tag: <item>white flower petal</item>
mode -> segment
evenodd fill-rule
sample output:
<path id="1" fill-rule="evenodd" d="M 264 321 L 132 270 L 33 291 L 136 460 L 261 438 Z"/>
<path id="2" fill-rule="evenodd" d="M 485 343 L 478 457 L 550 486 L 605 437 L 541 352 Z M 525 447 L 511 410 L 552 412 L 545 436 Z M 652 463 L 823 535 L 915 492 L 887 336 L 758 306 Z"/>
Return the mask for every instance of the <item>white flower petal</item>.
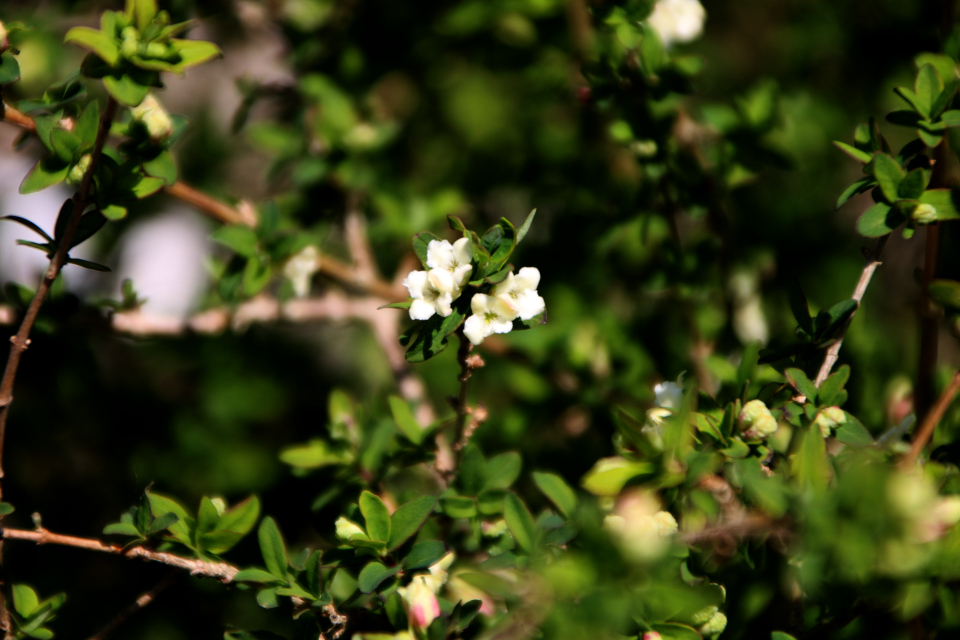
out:
<path id="1" fill-rule="evenodd" d="M 414 299 L 409 309 L 410 318 L 416 320 L 426 320 L 433 316 L 436 311 L 435 306 L 421 299 Z"/>
<path id="2" fill-rule="evenodd" d="M 542 313 L 545 309 L 545 303 L 542 297 L 538 296 L 535 291 L 528 291 L 524 295 L 519 297 L 516 301 L 516 307 L 518 316 L 523 320 L 529 320 Z"/>
<path id="3" fill-rule="evenodd" d="M 493 333 L 503 334 L 511 331 L 513 327 L 512 321 L 504 320 L 493 320 L 488 322 L 489 327 Z"/>
<path id="4" fill-rule="evenodd" d="M 428 277 L 432 285 L 438 290 L 442 292 L 452 293 L 456 291 L 459 297 L 458 287 L 455 281 L 453 273 L 448 270 L 439 268 L 437 269 L 431 269 L 428 273 Z"/>
<path id="5" fill-rule="evenodd" d="M 426 271 L 411 271 L 401 284 L 407 288 L 411 298 L 419 299 L 424 297 L 423 292 L 428 283 L 428 275 Z"/>
<path id="6" fill-rule="evenodd" d="M 462 265 L 469 265 L 472 260 L 472 245 L 469 239 L 465 237 L 455 241 L 451 248 L 452 257 L 454 261 Z"/>
<path id="7" fill-rule="evenodd" d="M 464 324 L 464 334 L 470 341 L 474 345 L 479 345 L 488 334 L 484 334 L 484 324 L 482 319 L 477 315 L 471 315 L 466 320 Z"/>
<path id="8" fill-rule="evenodd" d="M 437 313 L 443 317 L 449 317 L 452 313 L 452 302 L 453 298 L 451 294 L 444 292 L 443 294 L 437 297 L 434 303 Z"/>
<path id="9" fill-rule="evenodd" d="M 517 286 L 523 289 L 536 290 L 539 284 L 541 276 L 539 270 L 533 267 L 523 267 L 517 273 L 515 279 L 516 286 Z"/>

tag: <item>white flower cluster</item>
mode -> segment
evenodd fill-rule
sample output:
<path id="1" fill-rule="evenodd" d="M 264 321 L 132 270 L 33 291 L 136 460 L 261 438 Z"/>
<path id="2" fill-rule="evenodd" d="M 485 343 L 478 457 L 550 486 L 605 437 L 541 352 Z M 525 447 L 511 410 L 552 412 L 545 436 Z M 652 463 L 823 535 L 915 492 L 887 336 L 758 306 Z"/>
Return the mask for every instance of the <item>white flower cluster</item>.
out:
<path id="1" fill-rule="evenodd" d="M 452 314 L 452 304 L 461 294 L 472 272 L 472 247 L 468 238 L 462 238 L 451 244 L 445 240 L 430 240 L 427 252 L 427 271 L 412 271 L 403 282 L 413 300 L 409 310 L 411 319 L 426 320 L 436 314 L 446 317 Z M 508 333 L 514 319 L 529 320 L 545 310 L 544 300 L 536 293 L 541 275 L 536 268 L 524 267 L 515 274 L 511 273 L 501 282 L 493 286 L 488 294 L 476 293 L 471 300 L 472 315 L 467 318 L 464 325 L 464 333 L 474 345 L 480 344 L 484 338 L 494 333 Z"/>
<path id="2" fill-rule="evenodd" d="M 658 32 L 665 47 L 669 47 L 676 42 L 684 43 L 696 39 L 702 32 L 706 14 L 705 10 L 698 0 L 658 0 L 651 14 L 647 19 L 647 24 Z"/>

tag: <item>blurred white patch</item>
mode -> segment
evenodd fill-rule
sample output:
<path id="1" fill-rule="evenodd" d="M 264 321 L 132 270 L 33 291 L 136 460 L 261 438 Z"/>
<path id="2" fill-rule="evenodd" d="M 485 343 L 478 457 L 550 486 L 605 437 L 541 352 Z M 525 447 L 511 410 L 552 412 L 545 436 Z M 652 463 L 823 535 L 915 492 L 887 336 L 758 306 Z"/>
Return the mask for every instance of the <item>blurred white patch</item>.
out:
<path id="1" fill-rule="evenodd" d="M 751 272 L 741 271 L 734 274 L 730 279 L 728 285 L 733 304 L 733 330 L 742 343 L 746 344 L 759 341 L 762 345 L 766 345 L 769 337 L 769 330 L 763 309 L 759 290 L 760 284 L 758 274 Z"/>
<path id="2" fill-rule="evenodd" d="M 209 282 L 205 264 L 211 252 L 207 227 L 197 214 L 185 208 L 179 207 L 134 224 L 124 235 L 114 271 L 116 275 L 113 296 L 118 299 L 121 284 L 124 279 L 131 278 L 138 297 L 147 299 L 141 310 L 145 315 L 184 318 L 195 309 Z"/>

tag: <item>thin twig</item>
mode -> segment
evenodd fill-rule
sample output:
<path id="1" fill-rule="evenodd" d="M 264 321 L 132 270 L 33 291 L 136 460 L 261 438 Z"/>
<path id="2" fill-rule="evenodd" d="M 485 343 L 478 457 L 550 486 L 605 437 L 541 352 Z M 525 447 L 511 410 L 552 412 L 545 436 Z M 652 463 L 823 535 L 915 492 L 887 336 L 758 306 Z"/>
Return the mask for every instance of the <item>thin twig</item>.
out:
<path id="1" fill-rule="evenodd" d="M 867 263 L 864 267 L 854 292 L 852 299 L 857 301 L 857 310 L 876 269 L 882 264 L 880 258 L 889 236 L 889 234 L 878 239 L 873 250 L 867 256 Z M 829 375 L 839 356 L 839 352 L 846 332 L 846 327 L 843 332 L 837 340 L 828 349 L 815 381 L 815 386 L 819 388 L 822 383 Z M 856 313 L 856 308 L 848 321 L 847 327 Z"/>
<path id="2" fill-rule="evenodd" d="M 31 343 L 29 337 L 42 305 L 52 285 L 65 263 L 73 239 L 85 209 L 90 201 L 90 189 L 117 107 L 116 101 L 111 96 L 107 102 L 101 117 L 95 143 L 90 156 L 90 164 L 83 177 L 79 188 L 73 198 L 73 209 L 57 248 L 26 312 L 17 333 L 10 338 L 11 346 L 0 386 L 0 500 L 2 500 L 3 454 L 7 419 L 10 405 L 13 400 L 13 389 L 21 356 Z M 12 637 L 12 626 L 3 591 L 7 580 L 2 570 L 3 546 L 0 540 L 0 628 L 4 629 L 7 638 Z M 4 117 L 9 119 L 11 110 L 5 109 Z M 0 530 L 3 524 L 4 517 L 0 516 Z"/>
<path id="3" fill-rule="evenodd" d="M 108 544 L 96 539 L 85 538 L 53 533 L 45 529 L 41 528 L 36 530 L 3 529 L 4 540 L 24 540 L 33 542 L 39 545 L 54 544 L 108 553 L 125 557 L 157 562 L 189 571 L 191 575 L 198 575 L 217 579 L 224 583 L 232 582 L 239 569 L 227 563 L 218 563 L 182 557 L 171 553 L 155 551 L 137 546 L 128 548 L 114 544 Z"/>
<path id="4" fill-rule="evenodd" d="M 26 129 L 30 131 L 36 131 L 36 126 L 32 118 L 12 107 L 3 103 L 3 120 L 10 123 Z"/>
<path id="5" fill-rule="evenodd" d="M 164 192 L 169 195 L 195 207 L 210 217 L 224 224 L 241 224 L 249 226 L 255 226 L 256 220 L 251 220 L 236 209 L 178 180 L 172 185 L 164 187 Z"/>
<path id="6" fill-rule="evenodd" d="M 922 422 L 912 443 L 910 451 L 905 455 L 901 462 L 901 467 L 910 468 L 915 464 L 921 452 L 932 437 L 936 427 L 960 390 L 960 370 L 954 374 L 953 379 L 950 384 L 941 394 Z"/>
<path id="7" fill-rule="evenodd" d="M 91 640 L 102 640 L 122 624 L 133 615 L 153 602 L 157 595 L 173 583 L 175 579 L 179 576 L 179 572 L 173 570 L 166 577 L 150 590 L 145 592 L 107 624 L 96 633 L 88 639 Z"/>

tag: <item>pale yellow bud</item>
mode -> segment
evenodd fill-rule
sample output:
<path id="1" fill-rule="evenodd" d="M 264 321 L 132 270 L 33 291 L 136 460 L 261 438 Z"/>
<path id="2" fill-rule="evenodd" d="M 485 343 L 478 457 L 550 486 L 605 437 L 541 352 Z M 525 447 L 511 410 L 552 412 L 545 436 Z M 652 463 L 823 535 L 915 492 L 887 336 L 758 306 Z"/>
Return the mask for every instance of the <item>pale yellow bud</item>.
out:
<path id="1" fill-rule="evenodd" d="M 132 113 L 134 120 L 141 122 L 145 127 L 152 141 L 158 143 L 168 138 L 172 134 L 173 128 L 169 115 L 153 94 L 149 94 L 140 104 L 132 109 Z"/>
<path id="2" fill-rule="evenodd" d="M 86 172 L 90 166 L 91 162 L 91 154 L 86 154 L 70 169 L 66 178 L 67 183 L 75 186 L 81 183 Z"/>
<path id="3" fill-rule="evenodd" d="M 760 439 L 768 437 L 777 431 L 778 425 L 776 420 L 764 403 L 760 400 L 752 400 L 744 405 L 739 416 L 741 429 L 747 439 Z"/>

